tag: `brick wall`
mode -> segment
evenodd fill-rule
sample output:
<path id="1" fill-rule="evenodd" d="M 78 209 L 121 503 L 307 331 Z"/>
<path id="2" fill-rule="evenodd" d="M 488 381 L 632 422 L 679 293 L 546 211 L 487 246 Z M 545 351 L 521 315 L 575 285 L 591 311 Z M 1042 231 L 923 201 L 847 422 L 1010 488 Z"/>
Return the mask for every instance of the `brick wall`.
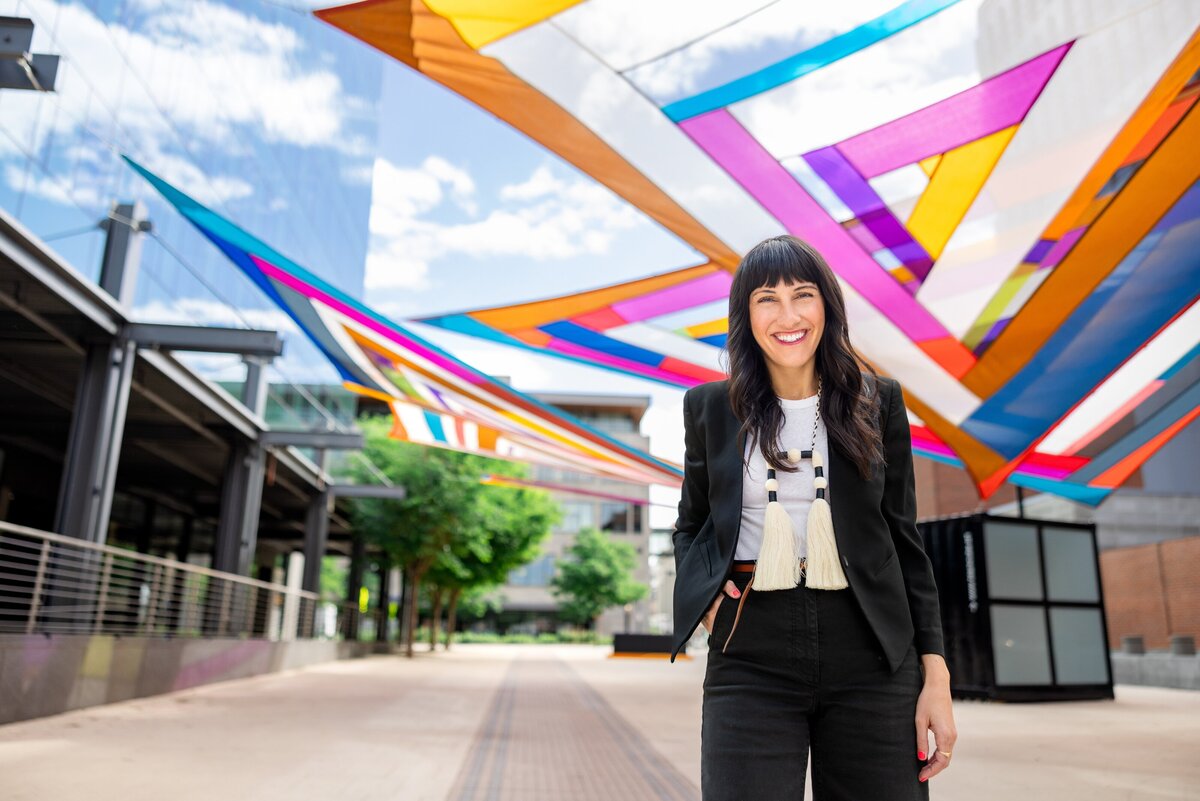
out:
<path id="1" fill-rule="evenodd" d="M 1014 502 L 1016 498 L 1015 486 L 1006 483 L 985 501 L 980 500 L 972 480 L 965 470 L 922 457 L 914 456 L 914 472 L 917 500 L 917 518 L 937 517 L 968 512 L 979 511 Z M 1033 491 L 1026 491 L 1025 496 L 1027 500 L 1038 494 Z"/>
<path id="2" fill-rule="evenodd" d="M 1119 648 L 1122 635 L 1142 635 L 1147 648 L 1166 648 L 1171 634 L 1191 635 L 1200 638 L 1200 537 L 1190 537 L 1133 547 L 1111 549 L 1100 552 L 1100 563 L 1111 648 Z"/>

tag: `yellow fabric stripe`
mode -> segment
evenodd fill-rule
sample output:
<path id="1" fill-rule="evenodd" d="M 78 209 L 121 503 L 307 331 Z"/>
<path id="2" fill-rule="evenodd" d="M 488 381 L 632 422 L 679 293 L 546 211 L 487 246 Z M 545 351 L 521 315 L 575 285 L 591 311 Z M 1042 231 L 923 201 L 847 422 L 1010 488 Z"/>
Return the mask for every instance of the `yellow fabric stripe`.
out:
<path id="1" fill-rule="evenodd" d="M 451 23 L 465 42 L 475 50 L 556 14 L 565 9 L 577 4 L 580 0 L 509 0 L 503 3 L 497 3 L 492 0 L 426 0 L 425 6 Z"/>
<path id="2" fill-rule="evenodd" d="M 907 222 L 907 228 L 933 259 L 939 258 L 948 240 L 960 223 L 1018 127 L 1012 126 L 950 151 L 942 156 L 928 186 L 914 208 Z"/>
<path id="3" fill-rule="evenodd" d="M 687 327 L 683 330 L 690 336 L 697 339 L 718 334 L 728 333 L 728 321 L 726 317 L 715 320 Z"/>
<path id="4" fill-rule="evenodd" d="M 939 154 L 940 155 L 931 156 L 918 162 L 918 164 L 925 173 L 927 177 L 932 176 L 939 164 L 943 156 Z"/>

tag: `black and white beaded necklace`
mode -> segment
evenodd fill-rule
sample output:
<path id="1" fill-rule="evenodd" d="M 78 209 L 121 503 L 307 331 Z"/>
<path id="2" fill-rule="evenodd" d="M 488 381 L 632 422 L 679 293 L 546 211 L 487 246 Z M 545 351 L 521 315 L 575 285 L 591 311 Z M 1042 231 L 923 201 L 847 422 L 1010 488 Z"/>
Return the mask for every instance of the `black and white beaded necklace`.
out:
<path id="1" fill-rule="evenodd" d="M 824 456 L 815 448 L 821 408 L 821 383 L 819 377 L 810 449 L 790 448 L 778 456 L 790 464 L 798 465 L 806 458 L 813 463 L 815 496 L 810 508 L 806 526 L 808 553 L 803 563 L 797 556 L 794 531 L 790 517 L 778 499 L 779 484 L 775 469 L 768 465 L 765 487 L 768 495 L 762 542 L 752 581 L 754 589 L 761 591 L 793 588 L 804 578 L 807 586 L 814 589 L 845 589 L 848 585 L 841 564 L 833 531 L 831 510 L 826 495 L 828 484 L 824 471 Z"/>

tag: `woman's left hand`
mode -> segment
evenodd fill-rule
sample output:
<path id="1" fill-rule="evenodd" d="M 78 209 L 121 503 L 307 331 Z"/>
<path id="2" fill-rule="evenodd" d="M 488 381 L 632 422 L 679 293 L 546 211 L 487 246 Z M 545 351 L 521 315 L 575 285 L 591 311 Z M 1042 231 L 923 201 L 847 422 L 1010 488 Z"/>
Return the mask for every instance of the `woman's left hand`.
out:
<path id="1" fill-rule="evenodd" d="M 957 735 L 953 715 L 949 676 L 944 660 L 938 655 L 928 654 L 922 658 L 925 669 L 925 685 L 918 698 L 915 716 L 918 759 L 927 760 L 925 766 L 921 768 L 918 778 L 923 782 L 936 775 L 949 766 Z M 932 729 L 937 750 L 930 755 L 929 744 L 929 733 Z"/>

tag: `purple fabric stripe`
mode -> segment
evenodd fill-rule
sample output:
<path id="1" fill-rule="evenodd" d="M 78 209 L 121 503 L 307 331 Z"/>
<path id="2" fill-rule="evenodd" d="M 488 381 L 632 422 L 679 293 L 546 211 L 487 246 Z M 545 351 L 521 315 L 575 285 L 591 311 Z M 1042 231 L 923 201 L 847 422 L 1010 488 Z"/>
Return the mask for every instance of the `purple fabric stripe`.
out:
<path id="1" fill-rule="evenodd" d="M 919 264 L 921 260 L 929 258 L 927 252 L 912 237 L 907 230 L 895 217 L 882 199 L 869 184 L 835 147 L 827 147 L 805 154 L 804 158 L 812 168 L 833 190 L 883 246 L 891 250 L 898 260 L 907 266 Z"/>
<path id="2" fill-rule="evenodd" d="M 1021 122 L 1070 47 L 1068 43 L 945 100 L 842 142 L 837 147 L 864 177 L 871 178 L 934 155 L 942 154 L 962 145 Z"/>
<path id="3" fill-rule="evenodd" d="M 728 293 L 732 282 L 732 277 L 727 271 L 722 270 L 642 296 L 612 304 L 613 310 L 622 318 L 630 323 L 677 311 L 728 297 Z"/>
<path id="4" fill-rule="evenodd" d="M 820 251 L 841 277 L 915 342 L 952 336 L 939 322 L 869 256 L 854 240 L 752 136 L 726 110 L 718 110 L 683 121 L 679 126 L 793 234 L 804 238 Z"/>
<path id="5" fill-rule="evenodd" d="M 1044 260 L 1038 264 L 1044 268 L 1051 268 L 1057 265 L 1067 254 L 1087 231 L 1087 227 L 1081 227 L 1067 232 L 1053 247 L 1045 256 Z"/>
<path id="6" fill-rule="evenodd" d="M 1025 263 L 1036 264 L 1040 264 L 1055 246 L 1055 240 L 1040 239 L 1037 244 L 1033 247 L 1023 260 Z"/>

